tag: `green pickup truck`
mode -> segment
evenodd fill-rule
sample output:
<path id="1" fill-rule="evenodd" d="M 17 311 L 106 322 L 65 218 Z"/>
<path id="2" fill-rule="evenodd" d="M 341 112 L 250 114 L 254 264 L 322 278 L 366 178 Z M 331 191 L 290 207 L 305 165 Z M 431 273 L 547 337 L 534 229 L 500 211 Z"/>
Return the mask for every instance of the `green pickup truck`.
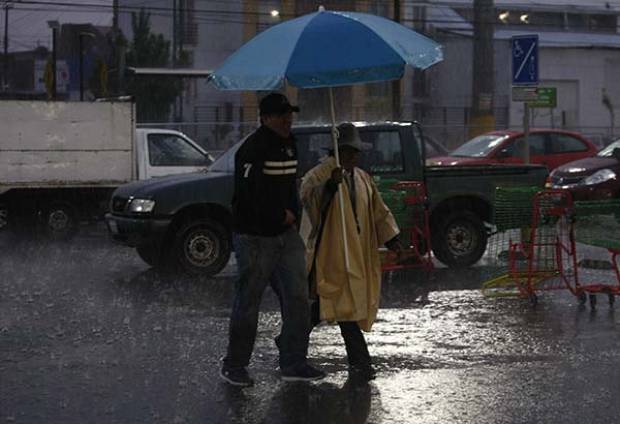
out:
<path id="1" fill-rule="evenodd" d="M 232 250 L 231 219 L 231 201 L 233 190 L 234 157 L 240 142 L 217 159 L 206 172 L 155 178 L 121 186 L 114 192 L 106 222 L 113 239 L 125 245 L 135 247 L 142 260 L 155 267 L 172 269 L 199 275 L 215 275 L 227 264 Z M 548 172 L 543 166 L 519 165 L 515 166 L 499 165 L 444 167 L 428 167 L 424 166 L 425 150 L 420 126 L 415 123 L 390 123 L 356 123 L 363 141 L 372 144 L 372 149 L 364 152 L 360 166 L 372 174 L 377 180 L 424 181 L 428 191 L 432 249 L 435 257 L 449 267 L 465 267 L 476 263 L 485 252 L 488 235 L 493 231 L 493 207 L 495 188 L 499 186 L 543 186 Z M 330 127 L 325 125 L 298 126 L 293 130 L 297 138 L 300 176 L 317 163 L 331 144 Z"/>

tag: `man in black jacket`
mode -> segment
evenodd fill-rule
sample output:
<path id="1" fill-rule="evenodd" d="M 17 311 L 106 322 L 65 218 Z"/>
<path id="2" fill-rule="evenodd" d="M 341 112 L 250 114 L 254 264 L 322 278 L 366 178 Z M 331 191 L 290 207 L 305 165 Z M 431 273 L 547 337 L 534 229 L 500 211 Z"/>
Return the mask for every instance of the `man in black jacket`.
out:
<path id="1" fill-rule="evenodd" d="M 239 262 L 239 275 L 230 323 L 228 348 L 220 374 L 225 381 L 236 386 L 251 386 L 253 382 L 246 369 L 249 363 L 256 336 L 259 308 L 263 292 L 270 281 L 276 285 L 281 305 L 283 326 L 277 345 L 280 351 L 279 362 L 283 381 L 309 381 L 323 378 L 325 374 L 309 365 L 306 360 L 310 319 L 308 288 L 305 261 L 305 246 L 297 230 L 297 224 L 302 215 L 296 186 L 297 156 L 295 141 L 291 133 L 292 113 L 300 110 L 290 104 L 284 95 L 272 92 L 260 101 L 261 126 L 242 144 L 235 156 L 235 183 L 233 199 L 233 224 L 237 243 Z"/>

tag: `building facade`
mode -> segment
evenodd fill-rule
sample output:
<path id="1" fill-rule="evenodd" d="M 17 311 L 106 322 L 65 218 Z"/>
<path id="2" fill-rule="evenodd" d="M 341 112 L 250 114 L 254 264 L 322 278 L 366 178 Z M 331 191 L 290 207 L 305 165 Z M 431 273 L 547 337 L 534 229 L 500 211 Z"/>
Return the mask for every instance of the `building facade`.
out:
<path id="1" fill-rule="evenodd" d="M 620 119 L 615 112 L 620 94 L 616 78 L 620 71 L 620 38 L 618 20 L 620 5 L 597 1 L 555 0 L 494 0 L 493 93 L 489 100 L 495 128 L 520 128 L 523 120 L 523 104 L 511 100 L 511 36 L 522 34 L 538 34 L 540 41 L 540 85 L 557 87 L 558 103 L 555 109 L 534 109 L 531 113 L 531 125 L 559 127 L 581 131 L 602 145 L 614 136 Z M 474 39 L 474 0 L 429 0 L 413 3 L 401 2 L 400 19 L 403 24 L 429 36 L 444 46 L 444 61 L 423 72 L 408 70 L 398 86 L 399 111 L 394 109 L 394 86 L 391 82 L 337 88 L 338 120 L 387 120 L 395 118 L 422 121 L 428 134 L 449 148 L 456 147 L 468 138 L 471 123 L 474 73 L 473 65 Z M 184 51 L 192 68 L 214 69 L 247 40 L 273 24 L 316 10 L 316 2 L 305 0 L 247 0 L 231 2 L 180 0 L 154 0 L 147 3 L 136 0 L 119 0 L 118 22 L 123 33 L 131 40 L 131 14 L 148 4 L 152 29 L 172 42 L 173 61 Z M 171 121 L 207 147 L 217 150 L 225 149 L 256 125 L 258 93 L 218 91 L 200 79 L 186 80 L 184 92 L 171 113 Z M 303 108 L 298 120 L 315 122 L 328 120 L 326 90 L 298 90 L 287 86 L 287 94 Z M 360 11 L 394 18 L 394 2 L 387 0 L 355 1 L 323 1 L 327 9 Z"/>

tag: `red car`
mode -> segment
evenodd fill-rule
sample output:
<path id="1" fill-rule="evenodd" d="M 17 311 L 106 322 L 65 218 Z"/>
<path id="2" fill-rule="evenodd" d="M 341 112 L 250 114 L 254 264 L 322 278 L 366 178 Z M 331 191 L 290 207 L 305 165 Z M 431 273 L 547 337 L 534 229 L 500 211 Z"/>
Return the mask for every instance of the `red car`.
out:
<path id="1" fill-rule="evenodd" d="M 476 137 L 466 142 L 446 156 L 432 158 L 428 162 L 431 166 L 470 165 L 478 165 L 502 163 L 507 164 L 524 163 L 517 143 L 523 140 L 524 132 L 504 130 L 490 132 Z M 530 163 L 544 165 L 550 170 L 572 161 L 596 155 L 597 149 L 594 144 L 578 133 L 554 129 L 531 129 L 528 139 L 530 154 Z"/>
<path id="2" fill-rule="evenodd" d="M 555 169 L 550 175 L 551 187 L 567 189 L 571 192 L 574 200 L 597 200 L 613 198 L 620 198 L 620 138 L 599 152 L 596 156 L 568 163 Z"/>

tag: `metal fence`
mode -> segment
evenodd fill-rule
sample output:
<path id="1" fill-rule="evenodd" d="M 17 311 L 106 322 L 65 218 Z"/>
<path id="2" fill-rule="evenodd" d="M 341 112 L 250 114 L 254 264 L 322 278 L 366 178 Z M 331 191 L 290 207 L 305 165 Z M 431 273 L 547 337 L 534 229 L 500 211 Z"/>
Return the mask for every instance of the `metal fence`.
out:
<path id="1" fill-rule="evenodd" d="M 259 124 L 255 121 L 202 121 L 198 122 L 168 122 L 139 124 L 139 127 L 164 128 L 182 131 L 206 149 L 215 153 L 224 151 L 255 129 Z M 470 117 L 466 108 L 461 108 L 460 113 L 462 117 L 459 122 L 455 119 L 439 120 L 434 117 L 420 119 L 424 133 L 438 143 L 450 150 L 454 149 L 468 140 L 473 132 L 480 133 L 482 129 L 465 124 Z M 615 133 L 610 127 L 574 126 L 567 127 L 561 129 L 578 132 L 584 135 L 600 148 L 604 147 L 614 140 L 620 137 L 620 132 Z M 507 127 L 507 119 L 499 118 L 500 114 L 496 114 L 496 129 L 504 129 L 523 130 L 519 127 Z M 455 110 L 446 111 L 445 116 L 459 116 Z"/>

